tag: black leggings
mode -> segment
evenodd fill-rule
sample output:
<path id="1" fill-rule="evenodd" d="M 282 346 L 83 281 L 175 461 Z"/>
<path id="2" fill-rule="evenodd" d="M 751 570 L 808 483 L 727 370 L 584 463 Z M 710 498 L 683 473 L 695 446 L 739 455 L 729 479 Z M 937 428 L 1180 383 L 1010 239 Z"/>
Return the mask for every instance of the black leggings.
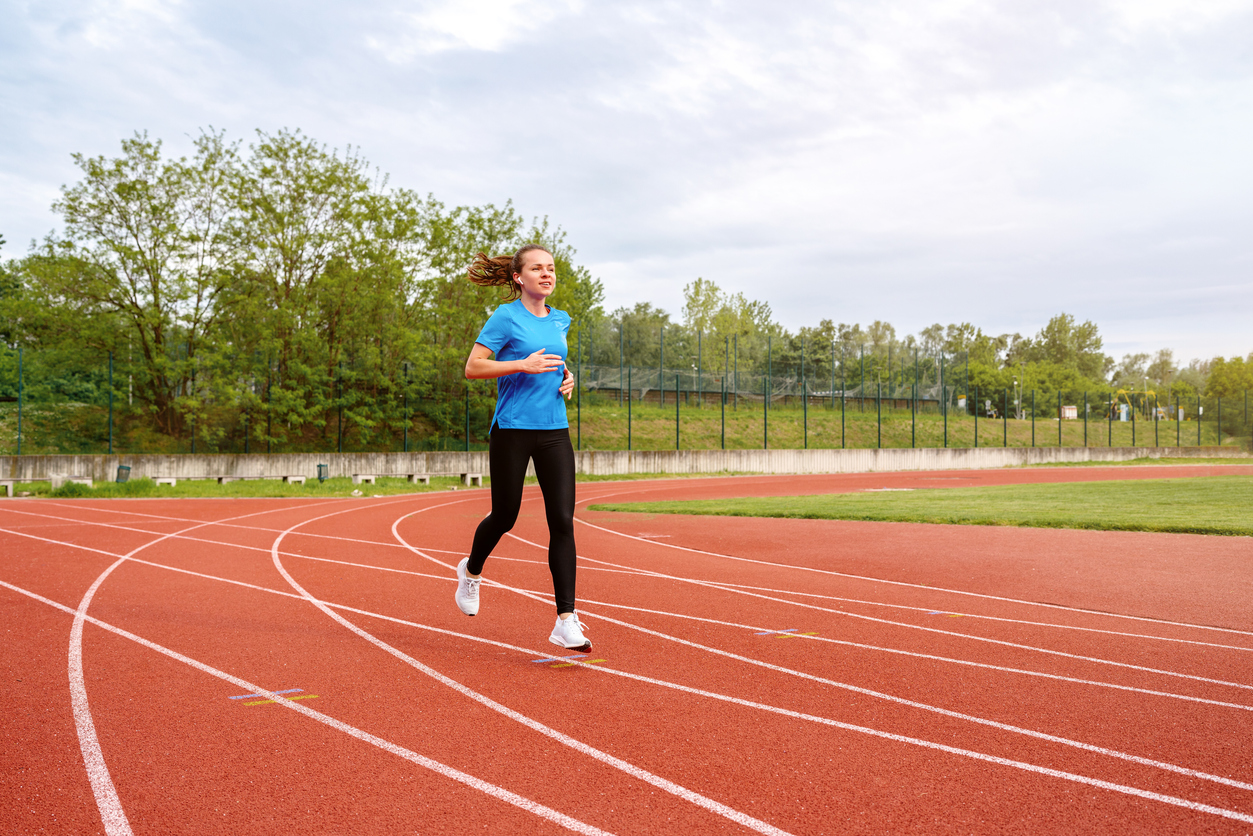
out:
<path id="1" fill-rule="evenodd" d="M 573 523 L 575 498 L 574 457 L 568 429 L 547 430 L 505 429 L 493 426 L 489 441 L 492 511 L 477 527 L 467 566 L 469 574 L 481 574 L 486 560 L 500 539 L 514 526 L 519 512 L 528 460 L 532 460 L 543 497 L 550 538 L 548 558 L 558 613 L 573 612 L 575 603 L 576 557 Z"/>

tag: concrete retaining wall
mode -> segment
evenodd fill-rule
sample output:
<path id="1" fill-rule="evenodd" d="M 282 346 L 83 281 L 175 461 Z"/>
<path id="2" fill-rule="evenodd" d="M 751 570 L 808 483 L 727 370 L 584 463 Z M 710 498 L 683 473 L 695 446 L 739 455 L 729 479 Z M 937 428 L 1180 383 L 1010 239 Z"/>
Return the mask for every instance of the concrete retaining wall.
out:
<path id="1" fill-rule="evenodd" d="M 788 473 L 839 473 L 993 468 L 1031 464 L 1129 460 L 1144 457 L 1203 457 L 1248 458 L 1240 449 L 1213 447 L 1139 447 L 1135 448 L 1017 448 L 740 450 L 648 451 L 604 451 L 575 453 L 577 472 L 598 475 L 620 475 L 636 473 L 687 474 L 729 472 L 773 474 Z M 0 456 L 0 479 L 39 480 L 55 474 L 91 477 L 94 481 L 113 481 L 119 465 L 129 465 L 131 478 L 167 476 L 183 479 L 226 476 L 259 478 L 301 475 L 315 479 L 318 464 L 328 464 L 330 475 L 477 472 L 488 474 L 488 453 L 429 452 L 425 453 L 392 453 L 208 455 L 92 455 Z"/>

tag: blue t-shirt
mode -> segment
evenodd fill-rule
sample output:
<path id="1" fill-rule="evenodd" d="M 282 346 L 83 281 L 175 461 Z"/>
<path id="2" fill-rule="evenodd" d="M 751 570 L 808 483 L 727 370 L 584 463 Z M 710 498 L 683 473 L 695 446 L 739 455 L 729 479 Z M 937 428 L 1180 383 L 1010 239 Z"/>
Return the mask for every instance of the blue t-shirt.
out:
<path id="1" fill-rule="evenodd" d="M 549 308 L 547 317 L 539 317 L 530 312 L 519 299 L 498 307 L 492 314 L 475 341 L 490 349 L 498 361 L 521 360 L 541 349 L 547 354 L 559 355 L 564 362 L 567 356 L 567 335 L 572 320 L 565 311 Z M 565 402 L 559 391 L 563 376 L 564 365 L 552 371 L 539 374 L 519 372 L 498 378 L 498 398 L 493 423 L 504 429 L 559 429 L 568 427 Z"/>

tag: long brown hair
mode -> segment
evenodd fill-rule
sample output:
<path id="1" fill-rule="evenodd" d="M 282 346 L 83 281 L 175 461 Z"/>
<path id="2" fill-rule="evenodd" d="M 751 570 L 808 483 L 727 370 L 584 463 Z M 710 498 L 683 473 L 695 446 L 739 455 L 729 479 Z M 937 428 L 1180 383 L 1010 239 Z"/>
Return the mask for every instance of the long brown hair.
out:
<path id="1" fill-rule="evenodd" d="M 547 247 L 535 244 L 529 244 L 522 247 L 512 256 L 487 257 L 484 253 L 477 253 L 468 271 L 468 279 L 477 285 L 484 287 L 499 286 L 509 291 L 504 301 L 509 302 L 522 296 L 521 287 L 514 281 L 513 276 L 521 273 L 524 265 L 524 254 L 534 250 L 539 250 L 551 254 Z"/>

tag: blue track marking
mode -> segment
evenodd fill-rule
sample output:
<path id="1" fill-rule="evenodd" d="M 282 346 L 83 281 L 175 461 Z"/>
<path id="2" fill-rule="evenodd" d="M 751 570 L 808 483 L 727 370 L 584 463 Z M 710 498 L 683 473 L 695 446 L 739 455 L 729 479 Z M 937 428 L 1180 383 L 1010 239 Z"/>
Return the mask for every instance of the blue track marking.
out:
<path id="1" fill-rule="evenodd" d="M 758 636 L 766 636 L 783 634 L 797 632 L 800 628 L 788 628 L 790 629 L 782 630 L 768 631 L 754 634 Z"/>

